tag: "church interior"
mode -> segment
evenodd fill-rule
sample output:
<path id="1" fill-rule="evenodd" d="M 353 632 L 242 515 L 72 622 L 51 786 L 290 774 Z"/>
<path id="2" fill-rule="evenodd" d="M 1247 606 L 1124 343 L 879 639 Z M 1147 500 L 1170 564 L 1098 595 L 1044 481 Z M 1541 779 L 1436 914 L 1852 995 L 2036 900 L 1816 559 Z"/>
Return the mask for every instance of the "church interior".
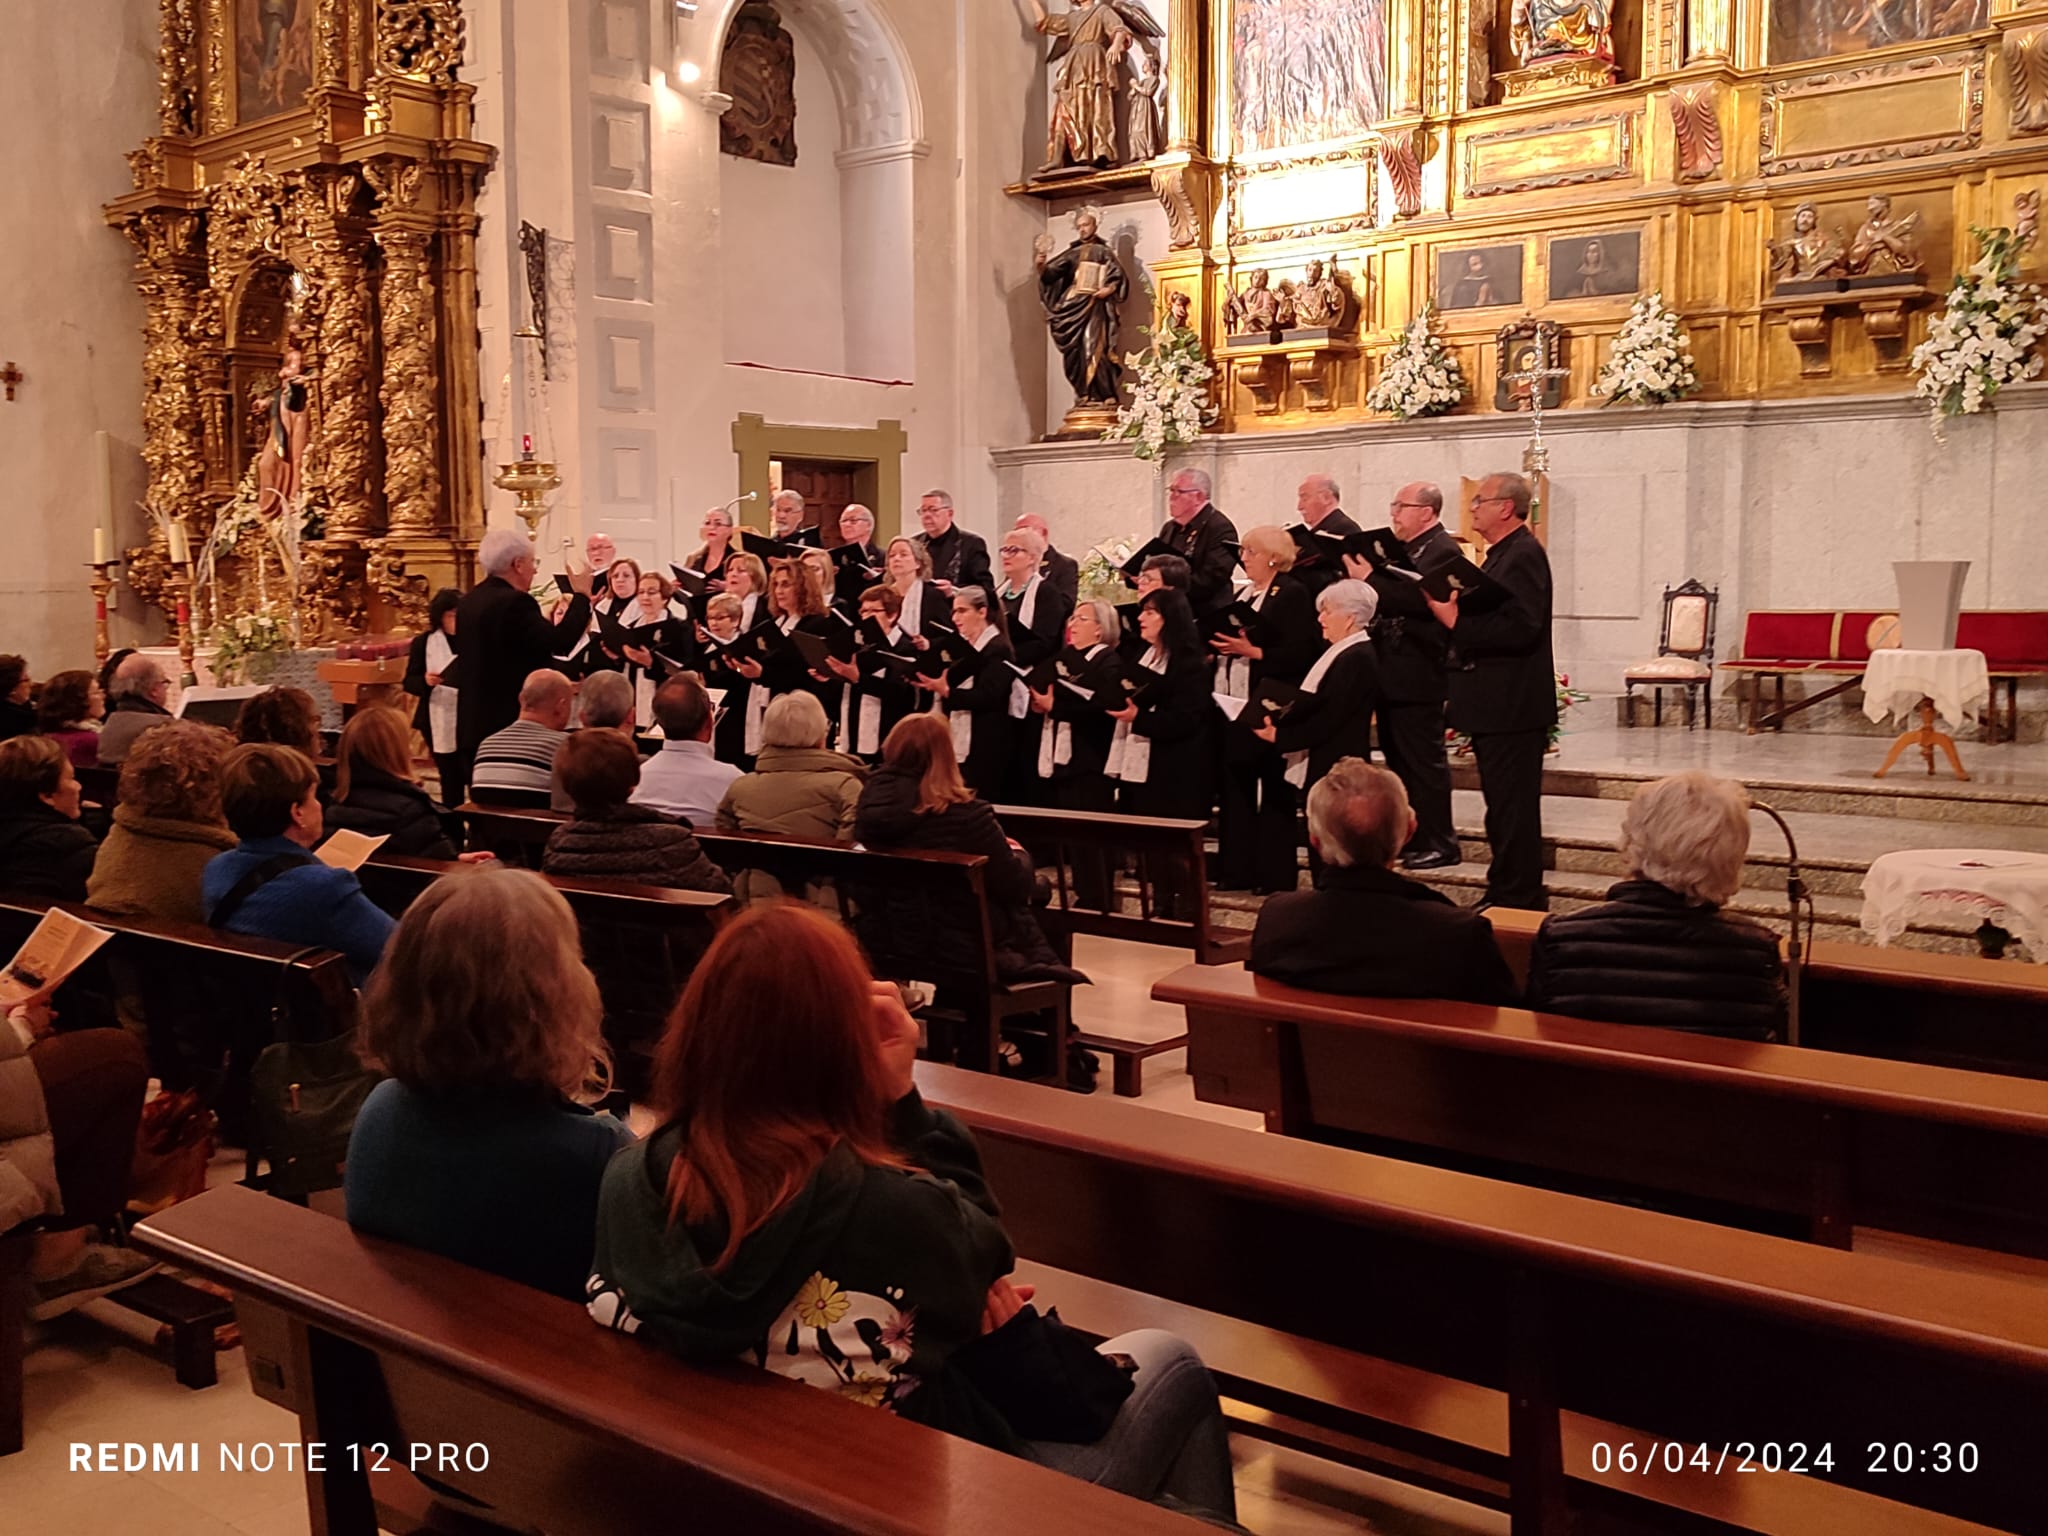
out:
<path id="1" fill-rule="evenodd" d="M 63 746 L 0 768 L 0 1022 L 0 1530 L 181 1535 L 666 1529 L 899 1533 L 1223 1529 L 1294 1533 L 2042 1532 L 2048 1290 L 2048 547 L 2027 524 L 2047 473 L 2048 0 L 71 0 L 12 9 L 0 69 L 16 149 L 0 191 L 0 443 L 12 468 L 0 602 L 1 735 Z M 408 1078 L 379 1012 L 492 986 L 490 953 L 564 1020 L 587 990 L 609 1076 L 576 1109 L 620 1136 L 570 1296 L 359 1219 L 362 1132 Z M 820 1110 L 755 1170 L 741 1128 L 732 1186 L 698 1145 L 690 1017 L 778 930 L 885 990 L 910 1033 L 897 1094 L 967 1145 L 968 1174 Z M 629 1143 L 668 1180 L 663 1230 L 729 1244 L 690 1289 L 841 1174 L 942 1188 L 1006 1255 L 943 1368 L 925 1279 L 840 1285 L 838 1247 L 756 1337 L 655 1310 L 607 1221 Z M 851 786 L 823 823 L 750 822 L 743 790 L 643 819 L 708 862 L 716 887 L 556 861 L 587 814 L 573 764 L 617 675 L 640 788 L 689 741 L 740 787 L 799 747 Z M 108 751 L 123 709 L 211 725 L 205 879 L 174 912 L 98 899 L 150 781 Z M 114 1209 L 87 1229 L 64 1084 L 36 1056 L 65 1035 L 125 1035 L 141 1063 Z M 403 712 L 394 773 L 437 839 L 418 857 L 342 810 L 364 719 Z M 1015 1359 L 1030 1413 L 974 1374 L 1022 1316 L 1117 1379 L 1092 1433 L 1065 1423 L 1081 1364 Z M 564 974 L 503 931 L 445 926 L 484 865 L 570 926 Z M 786 956 L 747 1016 L 790 1080 L 814 1073 L 807 967 Z M 335 877 L 307 932 L 241 925 L 293 872 L 218 873 L 252 848 Z M 972 805 L 992 840 L 889 848 L 875 791 L 902 769 L 924 828 Z M 300 766 L 243 768 L 252 703 L 287 692 L 311 707 Z M 234 807 L 317 769 L 310 834 L 247 831 Z M 487 794 L 492 744 L 552 718 L 538 782 Z M 1173 1406 L 1164 1337 L 1208 1366 L 1200 1409 Z M 64 1301 L 53 1246 L 119 1277 Z M 372 907 L 382 961 L 319 929 Z M 511 1200 L 541 1243 L 564 1177 Z M 44 884 L 77 829 L 92 884 Z M 973 1430 L 934 1407 L 937 1379 L 977 1405 Z"/>

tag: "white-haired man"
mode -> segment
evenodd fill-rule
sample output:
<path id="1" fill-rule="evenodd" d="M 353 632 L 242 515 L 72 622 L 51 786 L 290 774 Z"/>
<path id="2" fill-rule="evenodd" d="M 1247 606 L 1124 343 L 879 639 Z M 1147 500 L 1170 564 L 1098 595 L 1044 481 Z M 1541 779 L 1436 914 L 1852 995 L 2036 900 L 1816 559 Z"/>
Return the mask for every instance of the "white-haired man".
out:
<path id="1" fill-rule="evenodd" d="M 956 526 L 954 500 L 946 490 L 934 489 L 920 497 L 919 518 L 923 532 L 915 540 L 924 547 L 932 566 L 932 580 L 949 598 L 957 588 L 972 586 L 991 591 L 995 583 L 987 543 L 977 535 Z"/>
<path id="2" fill-rule="evenodd" d="M 137 653 L 128 655 L 118 665 L 108 686 L 108 712 L 98 740 L 99 762 L 103 765 L 121 765 L 138 735 L 172 718 L 166 705 L 170 680 L 158 663 L 150 657 Z"/>
<path id="3" fill-rule="evenodd" d="M 1186 560 L 1190 571 L 1189 596 L 1197 620 L 1205 619 L 1228 607 L 1234 599 L 1233 579 L 1238 560 L 1238 535 L 1233 523 L 1211 502 L 1212 482 L 1206 471 L 1190 468 L 1177 471 L 1168 484 L 1168 518 L 1159 536 L 1170 552 Z"/>
<path id="4" fill-rule="evenodd" d="M 518 717 L 520 692 L 531 673 L 546 668 L 577 643 L 591 617 L 588 597 L 574 594 L 551 624 L 529 595 L 537 572 L 536 556 L 525 534 L 502 528 L 485 533 L 476 559 L 483 578 L 462 600 L 456 616 L 462 650 L 461 681 L 458 691 L 458 749 L 469 759 L 485 739 Z"/>
<path id="5" fill-rule="evenodd" d="M 873 511 L 862 503 L 850 503 L 839 513 L 838 530 L 842 542 L 830 551 L 835 571 L 831 597 L 835 605 L 850 613 L 858 610 L 861 593 L 884 579 L 886 563 L 885 551 L 875 543 L 876 520 Z"/>
<path id="6" fill-rule="evenodd" d="M 771 537 L 785 543 L 809 547 L 822 547 L 822 540 L 817 528 L 805 526 L 806 506 L 803 494 L 788 488 L 776 493 L 771 501 Z"/>
<path id="7" fill-rule="evenodd" d="M 1319 472 L 1308 476 L 1300 483 L 1297 493 L 1297 510 L 1301 517 L 1300 527 L 1333 538 L 1340 538 L 1360 532 L 1359 525 L 1342 510 L 1339 484 L 1331 475 Z M 1331 550 L 1313 544 L 1302 551 L 1290 572 L 1296 581 L 1318 592 L 1345 575 L 1349 567 Z"/>
<path id="8" fill-rule="evenodd" d="M 1307 797 L 1307 820 L 1315 873 L 1314 889 L 1271 896 L 1259 912 L 1247 965 L 1252 973 L 1313 990 L 1359 996 L 1436 998 L 1507 1005 L 1517 1001 L 1516 983 L 1498 948 L 1489 920 L 1392 868 L 1416 823 L 1400 778 L 1357 757 L 1344 757 L 1317 781 Z"/>

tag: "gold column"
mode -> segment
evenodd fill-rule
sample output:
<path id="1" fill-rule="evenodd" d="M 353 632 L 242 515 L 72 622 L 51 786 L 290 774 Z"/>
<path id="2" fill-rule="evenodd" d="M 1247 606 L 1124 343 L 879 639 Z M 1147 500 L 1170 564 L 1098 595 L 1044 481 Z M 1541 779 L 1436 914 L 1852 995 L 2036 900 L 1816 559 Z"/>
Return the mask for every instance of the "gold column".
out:
<path id="1" fill-rule="evenodd" d="M 1203 128 L 1206 95 L 1203 89 L 1203 44 L 1204 0 L 1171 0 L 1168 21 L 1168 151 L 1202 151 L 1205 147 Z"/>
<path id="2" fill-rule="evenodd" d="M 1682 58 L 1687 65 L 1705 62 L 1725 62 L 1732 57 L 1734 49 L 1733 29 L 1734 21 L 1734 0 L 1687 0 L 1685 11 L 1685 34 Z"/>
<path id="3" fill-rule="evenodd" d="M 1389 98 L 1386 111 L 1389 118 L 1417 117 L 1423 110 L 1423 87 L 1425 56 L 1424 0 L 1392 0 L 1387 9 Z"/>
<path id="4" fill-rule="evenodd" d="M 348 83 L 349 39 L 348 0 L 320 0 L 315 20 L 315 40 L 314 85 L 324 89 L 344 88 Z"/>
<path id="5" fill-rule="evenodd" d="M 198 31 L 194 0 L 160 0 L 160 22 L 161 40 L 159 57 L 160 133 L 168 138 L 190 136 L 198 128 L 196 63 L 198 46 Z"/>
<path id="6" fill-rule="evenodd" d="M 360 237 L 344 227 L 336 213 L 345 213 L 357 186 L 355 175 L 344 173 L 328 185 L 329 211 L 313 232 L 316 272 L 322 299 L 319 332 L 319 432 L 313 447 L 317 481 L 326 499 L 326 536 L 337 539 L 366 537 L 377 532 L 377 508 L 372 482 L 372 444 L 376 428 L 370 413 L 370 342 L 372 331 L 369 287 Z"/>
<path id="7" fill-rule="evenodd" d="M 206 271 L 202 216 L 190 210 L 157 208 L 123 219 L 122 228 L 139 252 L 135 282 L 145 305 L 143 372 L 143 455 L 148 471 L 147 505 L 170 518 L 196 519 L 203 510 L 207 477 L 203 417 L 194 362 L 192 324 Z M 145 601 L 169 610 L 169 565 L 162 538 L 154 533 L 128 560 L 129 583 Z"/>
<path id="8" fill-rule="evenodd" d="M 430 261 L 431 233 L 415 228 L 386 226 L 377 237 L 386 257 L 381 289 L 384 361 L 382 392 L 386 462 L 385 497 L 389 527 L 393 533 L 432 534 L 440 529 L 442 484 L 439 461 L 435 288 Z"/>
<path id="9" fill-rule="evenodd" d="M 230 90 L 233 68 L 228 41 L 228 11 L 230 0 L 199 0 L 204 7 L 202 55 L 204 80 L 204 132 L 221 133 L 233 126 L 233 106 Z"/>

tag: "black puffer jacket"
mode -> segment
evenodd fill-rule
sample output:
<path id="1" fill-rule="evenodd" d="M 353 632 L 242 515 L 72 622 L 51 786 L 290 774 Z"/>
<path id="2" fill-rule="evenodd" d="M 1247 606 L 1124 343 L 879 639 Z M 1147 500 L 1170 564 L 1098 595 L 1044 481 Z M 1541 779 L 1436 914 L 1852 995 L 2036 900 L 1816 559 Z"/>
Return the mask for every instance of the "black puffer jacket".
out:
<path id="1" fill-rule="evenodd" d="M 1036 877 L 1028 859 L 1010 846 L 990 804 L 978 798 L 930 814 L 918 811 L 919 775 L 884 766 L 870 775 L 855 812 L 855 834 L 861 846 L 877 851 L 942 851 L 986 856 L 984 887 L 988 902 L 999 977 L 1007 982 L 1041 975 L 1060 964 L 1031 909 Z M 975 943 L 963 929 L 953 929 L 906 899 L 892 908 L 887 902 L 863 908 L 859 926 L 869 947 L 885 951 L 900 948 L 903 933 L 927 934 L 932 950 L 952 965 L 973 966 Z"/>
<path id="2" fill-rule="evenodd" d="M 82 902 L 99 847 L 90 830 L 38 800 L 0 810 L 0 893 L 40 900 Z"/>
<path id="3" fill-rule="evenodd" d="M 678 889 L 731 893 L 729 875 L 708 859 L 690 828 L 647 807 L 629 804 L 606 811 L 577 813 L 575 819 L 560 826 L 550 835 L 543 857 L 543 871 L 552 875 L 611 879 Z"/>
<path id="4" fill-rule="evenodd" d="M 370 836 L 389 835 L 383 851 L 399 855 L 452 861 L 456 853 L 429 795 L 416 785 L 376 768 L 359 765 L 352 767 L 348 797 L 328 804 L 324 818 L 329 829 L 350 829 Z"/>
<path id="5" fill-rule="evenodd" d="M 1637 878 L 1611 887 L 1605 905 L 1545 919 L 1531 949 L 1527 989 L 1530 1008 L 1593 1020 L 1650 1025 L 1737 1038 L 1767 1039 L 1783 1037 L 1787 1004 L 1784 970 L 1776 936 L 1758 923 L 1722 915 L 1715 906 L 1692 904 L 1659 883 Z"/>

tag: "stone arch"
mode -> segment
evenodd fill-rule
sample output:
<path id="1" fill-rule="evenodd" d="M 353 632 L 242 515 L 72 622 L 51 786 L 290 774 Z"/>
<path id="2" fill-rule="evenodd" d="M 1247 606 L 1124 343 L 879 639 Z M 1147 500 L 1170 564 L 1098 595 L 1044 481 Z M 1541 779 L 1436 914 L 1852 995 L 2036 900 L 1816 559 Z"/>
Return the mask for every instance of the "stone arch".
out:
<path id="1" fill-rule="evenodd" d="M 866 155 L 895 150 L 921 151 L 924 146 L 923 112 L 916 77 L 897 29 L 878 0 L 774 0 L 786 23 L 801 29 L 826 60 L 838 111 L 840 155 Z M 715 83 L 727 33 L 744 0 L 719 0 L 699 15 L 693 56 L 706 80 Z"/>

